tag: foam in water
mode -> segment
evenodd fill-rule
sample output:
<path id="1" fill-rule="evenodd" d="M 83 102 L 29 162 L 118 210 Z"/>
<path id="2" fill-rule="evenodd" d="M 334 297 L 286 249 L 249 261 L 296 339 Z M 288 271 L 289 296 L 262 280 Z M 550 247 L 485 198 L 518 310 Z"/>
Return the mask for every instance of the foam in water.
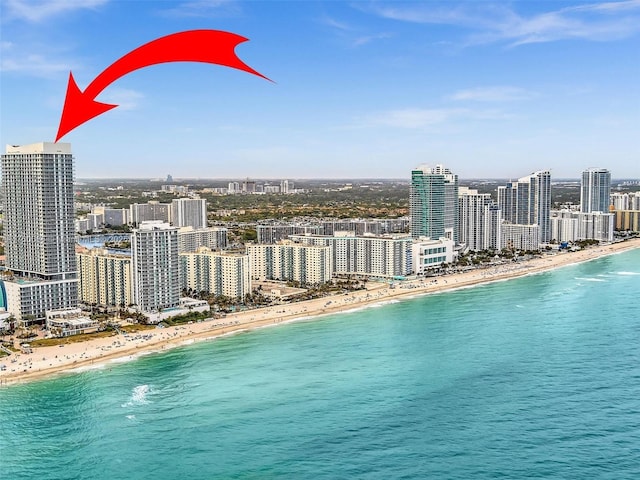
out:
<path id="1" fill-rule="evenodd" d="M 605 282 L 607 281 L 600 278 L 590 277 L 573 277 L 577 280 L 587 281 L 592 282 Z"/>
<path id="2" fill-rule="evenodd" d="M 619 272 L 615 272 L 619 275 L 640 275 L 640 272 L 621 271 L 620 271 Z"/>
<path id="3" fill-rule="evenodd" d="M 150 391 L 150 387 L 147 385 L 140 385 L 135 387 L 134 387 L 129 401 L 122 405 L 122 407 L 128 407 L 136 405 L 146 404 L 148 403 L 147 396 Z"/>

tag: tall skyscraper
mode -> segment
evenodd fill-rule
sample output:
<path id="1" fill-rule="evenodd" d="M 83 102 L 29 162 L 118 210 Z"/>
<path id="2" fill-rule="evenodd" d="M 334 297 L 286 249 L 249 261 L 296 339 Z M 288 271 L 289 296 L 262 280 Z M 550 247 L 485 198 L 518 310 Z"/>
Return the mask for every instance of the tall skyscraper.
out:
<path id="1" fill-rule="evenodd" d="M 179 198 L 172 200 L 170 211 L 170 219 L 173 226 L 180 227 L 185 227 L 189 226 L 195 229 L 207 228 L 206 199 Z"/>
<path id="2" fill-rule="evenodd" d="M 141 226 L 132 233 L 132 265 L 134 302 L 142 312 L 156 312 L 164 309 L 178 306 L 181 290 L 179 275 L 180 270 L 178 251 L 178 229 L 160 221 L 141 222 Z"/>
<path id="3" fill-rule="evenodd" d="M 499 243 L 497 240 L 500 236 L 500 228 L 501 220 L 499 217 L 499 210 L 497 206 L 493 201 L 490 194 L 481 194 L 476 190 L 471 189 L 464 187 L 460 187 L 459 192 L 459 226 L 458 230 L 459 242 L 464 244 L 471 250 L 476 251 L 488 249 L 498 249 Z"/>
<path id="4" fill-rule="evenodd" d="M 581 204 L 581 212 L 585 213 L 598 212 L 609 213 L 611 185 L 611 175 L 609 170 L 598 168 L 590 168 L 582 171 L 580 206 Z"/>
<path id="5" fill-rule="evenodd" d="M 74 208 L 73 203 L 73 161 L 70 143 L 37 143 L 29 146 L 6 146 L 6 154 L 2 156 L 2 182 L 5 212 L 4 227 L 4 236 L 7 258 L 6 267 L 17 275 L 48 280 L 59 280 L 77 277 L 75 250 Z"/>
<path id="6" fill-rule="evenodd" d="M 47 310 L 77 306 L 77 270 L 76 266 L 73 194 L 73 160 L 70 143 L 51 143 L 43 142 L 24 146 L 7 145 L 6 152 L 2 157 L 2 185 L 4 209 L 4 234 L 7 269 L 20 278 L 21 282 L 6 282 L 8 307 L 19 319 L 28 316 L 30 320 L 43 319 Z"/>
<path id="7" fill-rule="evenodd" d="M 458 243 L 458 177 L 449 170 L 441 165 L 437 165 L 433 168 L 422 166 L 412 170 L 412 175 L 410 191 L 410 211 L 411 223 L 410 230 L 413 238 L 429 237 L 435 240 L 443 236 Z"/>
<path id="8" fill-rule="evenodd" d="M 498 203 L 506 223 L 524 225 L 538 225 L 539 243 L 547 243 L 551 240 L 550 231 L 551 187 L 551 177 L 549 171 L 538 171 L 520 179 L 516 182 L 510 182 L 505 186 L 498 186 Z"/>

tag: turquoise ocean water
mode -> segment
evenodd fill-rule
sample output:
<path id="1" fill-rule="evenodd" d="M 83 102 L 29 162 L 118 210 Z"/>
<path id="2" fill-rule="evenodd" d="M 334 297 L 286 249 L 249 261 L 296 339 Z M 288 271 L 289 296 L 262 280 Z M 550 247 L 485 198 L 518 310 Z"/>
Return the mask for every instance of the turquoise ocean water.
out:
<path id="1" fill-rule="evenodd" d="M 543 274 L 379 306 L 200 343 L 85 372 L 0 389 L 0 479 L 253 479 L 276 478 L 309 479 L 473 479 L 640 479 L 640 249 Z"/>

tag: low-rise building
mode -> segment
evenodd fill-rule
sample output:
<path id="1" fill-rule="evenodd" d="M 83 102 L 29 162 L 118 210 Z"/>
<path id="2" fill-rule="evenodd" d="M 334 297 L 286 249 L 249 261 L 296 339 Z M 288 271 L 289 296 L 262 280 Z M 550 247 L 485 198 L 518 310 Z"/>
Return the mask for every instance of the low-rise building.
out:
<path id="1" fill-rule="evenodd" d="M 456 259 L 455 245 L 453 240 L 442 237 L 437 240 L 422 237 L 415 240 L 411 246 L 412 272 L 418 275 L 422 275 L 429 270 L 440 266 L 445 263 L 450 264 Z"/>
<path id="2" fill-rule="evenodd" d="M 27 325 L 45 320 L 45 311 L 77 307 L 78 289 L 78 279 L 56 280 L 44 280 L 21 278 L 17 277 L 11 280 L 0 281 L 2 285 L 1 289 L 6 298 L 6 309 L 14 315 L 17 321 Z"/>
<path id="3" fill-rule="evenodd" d="M 46 328 L 51 336 L 56 337 L 64 337 L 79 334 L 93 333 L 99 328 L 99 323 L 84 315 L 79 308 L 69 308 L 71 309 L 50 310 L 46 312 Z"/>

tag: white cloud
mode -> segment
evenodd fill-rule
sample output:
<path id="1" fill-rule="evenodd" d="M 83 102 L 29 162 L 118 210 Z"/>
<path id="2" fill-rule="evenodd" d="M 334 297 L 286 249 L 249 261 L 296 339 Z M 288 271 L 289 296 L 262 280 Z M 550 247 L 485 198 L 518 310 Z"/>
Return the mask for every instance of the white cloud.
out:
<path id="1" fill-rule="evenodd" d="M 392 35 L 388 33 L 383 32 L 383 33 L 372 35 L 367 35 L 356 38 L 353 43 L 354 47 L 362 46 L 372 42 L 372 41 L 386 39 L 391 37 Z"/>
<path id="2" fill-rule="evenodd" d="M 359 47 L 370 43 L 374 41 L 392 37 L 391 33 L 385 32 L 375 33 L 371 34 L 363 31 L 364 29 L 335 19 L 326 15 L 318 19 L 319 23 L 333 30 L 334 33 L 352 47 Z"/>
<path id="3" fill-rule="evenodd" d="M 194 0 L 192 1 L 182 2 L 171 8 L 161 10 L 162 15 L 176 17 L 203 17 L 216 18 L 224 16 L 235 16 L 241 14 L 241 8 L 237 1 L 233 0 Z"/>
<path id="4" fill-rule="evenodd" d="M 318 20 L 321 24 L 338 30 L 345 31 L 351 31 L 352 27 L 346 23 L 337 20 L 331 17 L 325 15 Z"/>
<path id="5" fill-rule="evenodd" d="M 48 59 L 39 54 L 30 54 L 11 57 L 3 54 L 0 60 L 0 71 L 7 72 L 14 72 L 41 77 L 48 77 L 55 76 L 62 72 L 67 72 L 71 69 L 69 63 L 62 62 Z"/>
<path id="6" fill-rule="evenodd" d="M 361 8 L 384 18 L 415 23 L 449 25 L 471 31 L 465 42 L 470 45 L 503 42 L 511 46 L 569 39 L 579 39 L 597 41 L 610 41 L 630 37 L 640 32 L 640 0 L 627 0 L 616 2 L 605 2 L 582 5 L 534 14 L 521 15 L 507 5 L 496 5 L 484 2 L 470 3 L 462 3 L 457 5 L 428 3 L 403 5 L 386 5 L 374 4 Z"/>
<path id="7" fill-rule="evenodd" d="M 118 105 L 118 109 L 126 111 L 133 110 L 137 108 L 144 97 L 142 93 L 134 90 L 114 87 L 109 87 L 104 93 L 100 94 L 97 100 L 103 103 Z"/>
<path id="8" fill-rule="evenodd" d="M 504 102 L 530 99 L 535 97 L 537 94 L 518 87 L 506 86 L 492 86 L 488 87 L 480 87 L 458 91 L 447 98 L 456 101 L 500 102 Z"/>
<path id="9" fill-rule="evenodd" d="M 365 117 L 357 122 L 360 127 L 382 126 L 406 129 L 422 129 L 455 121 L 464 120 L 498 120 L 512 118 L 512 115 L 496 110 L 478 110 L 463 108 L 439 108 L 433 109 L 411 108 L 408 108 L 376 113 Z"/>
<path id="10" fill-rule="evenodd" d="M 94 9 L 106 3 L 109 0 L 5 0 L 6 18 L 13 19 L 21 19 L 36 23 L 57 15 L 71 11 L 81 9 Z"/>

